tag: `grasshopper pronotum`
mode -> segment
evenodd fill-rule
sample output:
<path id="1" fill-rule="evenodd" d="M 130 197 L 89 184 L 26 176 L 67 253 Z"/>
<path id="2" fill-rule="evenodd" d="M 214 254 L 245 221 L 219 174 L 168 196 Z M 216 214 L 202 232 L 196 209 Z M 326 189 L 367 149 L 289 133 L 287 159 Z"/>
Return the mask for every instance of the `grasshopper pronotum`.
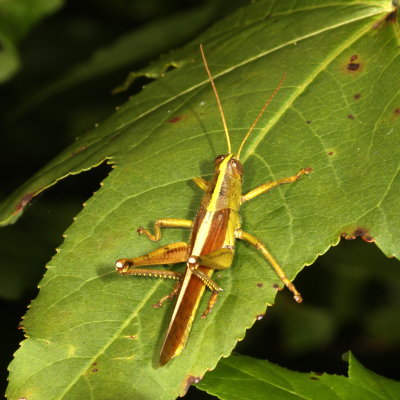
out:
<path id="1" fill-rule="evenodd" d="M 194 221 L 182 219 L 160 219 L 155 221 L 153 234 L 145 228 L 138 228 L 138 233 L 146 235 L 151 241 L 158 241 L 161 237 L 161 228 L 184 228 L 191 229 L 190 242 L 179 242 L 167 245 L 142 256 L 131 258 L 124 258 L 116 261 L 116 270 L 122 274 L 174 279 L 178 281 L 172 293 L 162 298 L 154 307 L 160 307 L 164 302 L 179 293 L 177 301 L 166 335 L 160 355 L 160 364 L 164 365 L 172 358 L 180 354 L 186 343 L 199 302 L 206 286 L 213 293 L 201 318 L 205 318 L 215 304 L 219 293 L 223 290 L 211 277 L 214 270 L 228 269 L 232 264 L 236 239 L 244 240 L 259 250 L 274 269 L 279 277 L 294 295 L 294 299 L 298 302 L 302 301 L 301 295 L 288 279 L 280 266 L 263 244 L 254 236 L 242 230 L 239 212 L 240 206 L 247 201 L 270 190 L 278 185 L 294 182 L 304 175 L 312 171 L 310 167 L 302 169 L 295 175 L 263 184 L 243 195 L 241 191 L 242 179 L 242 166 L 239 159 L 244 144 L 268 105 L 281 87 L 284 77 L 280 81 L 276 89 L 264 105 L 243 139 L 236 155 L 232 153 L 229 134 L 224 114 L 216 87 L 206 60 L 201 44 L 200 49 L 206 71 L 214 92 L 220 113 L 227 141 L 228 153 L 217 157 L 214 162 L 214 174 L 211 180 L 207 181 L 199 177 L 193 179 L 197 186 L 205 192 L 198 212 Z M 172 264 L 185 262 L 187 266 L 184 274 L 167 270 L 137 269 L 141 266 Z"/>

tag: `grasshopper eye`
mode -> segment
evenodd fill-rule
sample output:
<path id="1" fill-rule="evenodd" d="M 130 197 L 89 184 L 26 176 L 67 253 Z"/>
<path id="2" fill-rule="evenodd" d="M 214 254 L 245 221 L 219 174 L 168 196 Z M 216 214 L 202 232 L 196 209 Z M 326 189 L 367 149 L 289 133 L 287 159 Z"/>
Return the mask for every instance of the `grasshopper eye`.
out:
<path id="1" fill-rule="evenodd" d="M 220 155 L 216 157 L 214 162 L 217 167 L 226 157 L 226 155 Z"/>
<path id="2" fill-rule="evenodd" d="M 219 156 L 214 160 L 215 168 L 219 167 L 219 166 L 226 157 L 226 155 L 224 154 L 222 154 Z"/>
<path id="3" fill-rule="evenodd" d="M 243 173 L 243 169 L 242 165 L 238 160 L 234 159 L 232 159 L 230 163 L 234 172 L 239 176 L 241 177 Z"/>

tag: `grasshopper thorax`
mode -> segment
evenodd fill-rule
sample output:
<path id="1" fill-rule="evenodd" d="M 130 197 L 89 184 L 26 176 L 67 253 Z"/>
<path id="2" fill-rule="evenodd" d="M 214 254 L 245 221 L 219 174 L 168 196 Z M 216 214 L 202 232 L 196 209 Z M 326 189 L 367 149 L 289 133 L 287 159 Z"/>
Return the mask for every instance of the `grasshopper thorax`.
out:
<path id="1" fill-rule="evenodd" d="M 243 172 L 242 165 L 232 152 L 227 154 L 218 156 L 215 160 L 214 175 L 208 186 L 208 196 L 205 197 L 205 208 L 209 211 L 213 211 L 225 209 L 239 210 L 241 198 L 241 194 L 242 176 Z"/>

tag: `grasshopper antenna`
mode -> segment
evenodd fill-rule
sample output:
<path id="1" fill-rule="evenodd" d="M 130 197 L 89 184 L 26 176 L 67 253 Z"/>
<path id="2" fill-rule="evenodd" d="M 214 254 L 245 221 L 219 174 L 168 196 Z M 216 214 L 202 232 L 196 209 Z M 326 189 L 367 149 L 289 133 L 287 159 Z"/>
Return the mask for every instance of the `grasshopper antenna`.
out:
<path id="1" fill-rule="evenodd" d="M 272 94 L 263 106 L 244 138 L 240 146 L 238 151 L 237 158 L 239 161 L 240 154 L 244 145 L 244 144 L 250 135 L 259 120 L 270 103 L 279 91 L 284 81 L 286 76 L 286 72 L 285 72 L 282 77 L 280 81 Z"/>
<path id="2" fill-rule="evenodd" d="M 203 46 L 204 45 L 200 44 L 200 50 L 204 65 L 207 73 L 214 92 L 218 106 L 220 113 L 224 129 L 227 142 L 228 150 L 228 154 L 232 153 L 231 152 L 231 147 L 230 138 L 225 118 L 223 110 L 218 93 L 218 92 L 208 66 L 206 58 L 203 50 Z M 259 118 L 258 116 L 257 119 Z"/>

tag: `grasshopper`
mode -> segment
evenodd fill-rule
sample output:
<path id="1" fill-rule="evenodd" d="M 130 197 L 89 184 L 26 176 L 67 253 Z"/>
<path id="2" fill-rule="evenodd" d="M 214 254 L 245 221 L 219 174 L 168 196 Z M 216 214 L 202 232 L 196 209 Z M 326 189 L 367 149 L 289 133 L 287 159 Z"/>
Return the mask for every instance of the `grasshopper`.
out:
<path id="1" fill-rule="evenodd" d="M 170 359 L 179 355 L 185 346 L 198 305 L 206 287 L 212 292 L 206 310 L 202 313 L 202 318 L 206 317 L 216 303 L 218 294 L 224 290 L 211 278 L 214 270 L 226 270 L 232 265 L 236 239 L 244 240 L 257 249 L 274 269 L 283 283 L 293 294 L 296 301 L 300 303 L 303 298 L 286 276 L 283 270 L 261 241 L 254 236 L 242 230 L 239 209 L 242 204 L 282 184 L 291 183 L 312 171 L 310 167 L 302 169 L 294 175 L 263 184 L 243 195 L 241 191 L 243 170 L 240 160 L 240 154 L 244 144 L 268 105 L 279 90 L 284 80 L 283 76 L 276 89 L 264 105 L 242 141 L 236 156 L 231 150 L 230 138 L 224 114 L 217 90 L 206 60 L 202 45 L 200 45 L 200 51 L 209 80 L 212 86 L 220 113 L 228 147 L 228 154 L 217 156 L 214 162 L 214 175 L 209 182 L 199 176 L 193 179 L 196 185 L 205 192 L 199 209 L 194 221 L 183 219 L 157 219 L 154 224 L 154 234 L 142 227 L 136 229 L 140 234 L 144 234 L 153 242 L 161 239 L 161 228 L 183 228 L 192 229 L 189 242 L 178 242 L 164 246 L 142 256 L 117 260 L 115 264 L 117 272 L 123 275 L 145 276 L 178 280 L 172 292 L 152 307 L 158 308 L 167 300 L 179 294 L 160 354 L 160 364 L 164 366 Z M 186 262 L 186 269 L 184 273 L 167 270 L 141 269 L 136 267 L 154 265 L 173 264 Z"/>

